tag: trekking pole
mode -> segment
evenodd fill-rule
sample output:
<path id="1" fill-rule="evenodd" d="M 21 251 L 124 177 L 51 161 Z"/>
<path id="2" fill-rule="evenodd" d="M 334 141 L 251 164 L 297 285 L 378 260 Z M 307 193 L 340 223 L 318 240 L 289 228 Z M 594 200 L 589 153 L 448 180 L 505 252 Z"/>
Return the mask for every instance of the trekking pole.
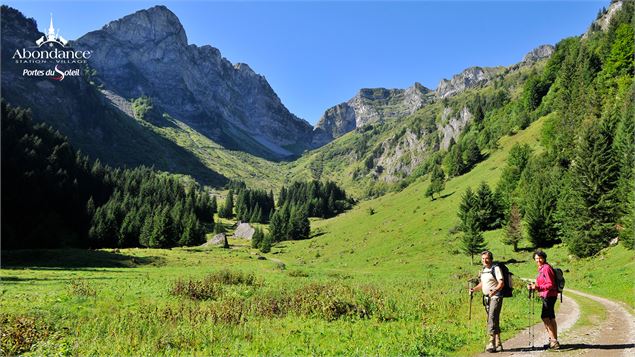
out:
<path id="1" fill-rule="evenodd" d="M 533 352 L 534 346 L 534 330 L 533 326 L 534 308 L 534 300 L 533 298 L 534 294 L 534 290 L 528 284 L 528 324 L 529 350 Z"/>
<path id="2" fill-rule="evenodd" d="M 472 309 L 473 293 L 474 292 L 470 290 L 473 288 L 473 284 L 470 280 L 468 283 L 468 287 L 470 291 L 469 311 L 468 321 L 471 321 Z"/>
<path id="3" fill-rule="evenodd" d="M 535 291 L 534 289 L 530 289 L 530 295 L 531 315 L 530 327 L 531 333 L 531 342 L 530 347 L 532 351 L 534 348 L 534 337 L 535 337 L 533 324 L 535 311 L 535 298 L 534 300 L 535 295 Z"/>

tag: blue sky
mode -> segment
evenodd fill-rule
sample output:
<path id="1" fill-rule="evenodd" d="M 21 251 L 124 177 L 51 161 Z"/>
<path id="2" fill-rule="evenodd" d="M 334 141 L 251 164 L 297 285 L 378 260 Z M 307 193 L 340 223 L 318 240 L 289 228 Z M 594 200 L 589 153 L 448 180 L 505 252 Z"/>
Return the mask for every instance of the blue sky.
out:
<path id="1" fill-rule="evenodd" d="M 49 13 L 53 13 L 56 28 L 60 28 L 60 34 L 68 39 L 75 39 L 87 32 L 101 28 L 104 24 L 138 10 L 161 4 L 171 9 L 180 18 L 191 44 L 215 46 L 230 62 L 246 62 L 258 73 L 264 75 L 289 110 L 314 125 L 327 108 L 350 99 L 362 87 L 406 88 L 416 81 L 433 90 L 442 78 L 448 78 L 470 66 L 486 66 L 509 65 L 520 61 L 525 53 L 542 44 L 554 44 L 563 38 L 582 34 L 594 19 L 599 9 L 610 4 L 606 1 L 350 1 L 346 2 L 332 1 L 233 1 L 122 1 L 118 2 L 82 1 L 2 1 L 36 20 L 41 31 L 48 29 Z"/>

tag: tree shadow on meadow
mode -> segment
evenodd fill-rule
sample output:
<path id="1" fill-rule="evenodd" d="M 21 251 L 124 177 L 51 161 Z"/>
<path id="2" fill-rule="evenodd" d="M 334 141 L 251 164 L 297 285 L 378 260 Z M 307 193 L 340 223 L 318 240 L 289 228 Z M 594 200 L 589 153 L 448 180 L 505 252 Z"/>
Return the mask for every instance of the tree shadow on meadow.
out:
<path id="1" fill-rule="evenodd" d="M 41 250 L 3 250 L 1 253 L 1 269 L 22 269 L 26 268 L 35 269 L 79 269 L 86 270 L 86 268 L 132 268 L 145 265 L 154 265 L 159 266 L 165 264 L 165 258 L 156 256 L 138 256 L 128 255 L 120 253 L 116 250 L 110 251 L 104 250 L 60 249 L 45 249 Z"/>

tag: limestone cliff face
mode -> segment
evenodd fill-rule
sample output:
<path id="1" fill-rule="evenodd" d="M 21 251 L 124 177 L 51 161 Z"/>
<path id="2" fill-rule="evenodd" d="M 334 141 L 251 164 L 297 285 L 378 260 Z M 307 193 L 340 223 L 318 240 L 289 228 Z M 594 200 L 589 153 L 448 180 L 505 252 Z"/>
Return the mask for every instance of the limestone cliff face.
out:
<path id="1" fill-rule="evenodd" d="M 432 92 L 420 84 L 416 83 L 407 89 L 398 89 L 372 88 L 361 89 L 358 94 L 348 101 L 327 109 L 314 130 L 313 146 L 318 147 L 357 128 L 373 123 L 402 117 L 413 113 L 433 100 Z"/>
<path id="2" fill-rule="evenodd" d="M 593 22 L 588 31 L 583 34 L 582 38 L 587 38 L 594 29 L 604 31 L 608 29 L 611 20 L 614 16 L 623 6 L 623 0 L 612 0 L 610 5 L 602 15 Z"/>
<path id="3" fill-rule="evenodd" d="M 472 119 L 472 115 L 466 107 L 462 108 L 459 113 L 453 113 L 452 109 L 446 107 L 443 111 L 441 119 L 442 123 L 446 123 L 441 127 L 441 135 L 442 137 L 440 147 L 442 149 L 447 150 L 453 138 L 456 142 L 463 130 Z"/>
<path id="4" fill-rule="evenodd" d="M 150 97 L 155 109 L 183 121 L 205 135 L 231 148 L 239 149 L 260 156 L 278 159 L 299 154 L 306 148 L 312 134 L 312 126 L 289 112 L 263 76 L 256 73 L 246 64 L 233 64 L 221 56 L 220 51 L 214 47 L 189 45 L 185 31 L 176 15 L 162 5 L 145 10 L 142 10 L 106 25 L 101 29 L 84 35 L 74 43 L 75 47 L 94 50 L 89 65 L 97 71 L 97 79 L 105 88 L 125 98 L 132 99 L 144 96 Z"/>
<path id="5" fill-rule="evenodd" d="M 542 45 L 527 53 L 523 58 L 521 64 L 525 65 L 532 64 L 544 59 L 551 57 L 555 50 L 555 47 L 551 45 Z"/>
<path id="6" fill-rule="evenodd" d="M 483 85 L 505 69 L 502 67 L 470 67 L 460 73 L 453 76 L 451 80 L 441 79 L 435 91 L 438 98 L 445 98 L 454 95 L 467 89 Z"/>

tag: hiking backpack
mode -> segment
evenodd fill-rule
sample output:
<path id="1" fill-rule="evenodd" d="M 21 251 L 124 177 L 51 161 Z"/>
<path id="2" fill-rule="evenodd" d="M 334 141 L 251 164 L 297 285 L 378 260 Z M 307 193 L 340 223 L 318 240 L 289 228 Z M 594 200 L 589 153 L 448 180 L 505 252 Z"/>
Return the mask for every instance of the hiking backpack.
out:
<path id="1" fill-rule="evenodd" d="M 503 276 L 504 287 L 501 292 L 502 297 L 512 297 L 513 289 L 513 284 L 512 280 L 513 273 L 511 273 L 504 263 L 494 263 L 492 266 L 492 273 L 494 276 L 494 278 L 498 280 L 496 277 L 495 268 L 497 266 L 499 267 Z"/>
<path id="2" fill-rule="evenodd" d="M 560 293 L 561 302 L 562 304 L 562 296 L 565 285 L 565 280 L 563 270 L 559 268 L 553 268 L 552 266 L 552 268 L 554 272 L 556 283 L 558 289 L 558 293 Z"/>

